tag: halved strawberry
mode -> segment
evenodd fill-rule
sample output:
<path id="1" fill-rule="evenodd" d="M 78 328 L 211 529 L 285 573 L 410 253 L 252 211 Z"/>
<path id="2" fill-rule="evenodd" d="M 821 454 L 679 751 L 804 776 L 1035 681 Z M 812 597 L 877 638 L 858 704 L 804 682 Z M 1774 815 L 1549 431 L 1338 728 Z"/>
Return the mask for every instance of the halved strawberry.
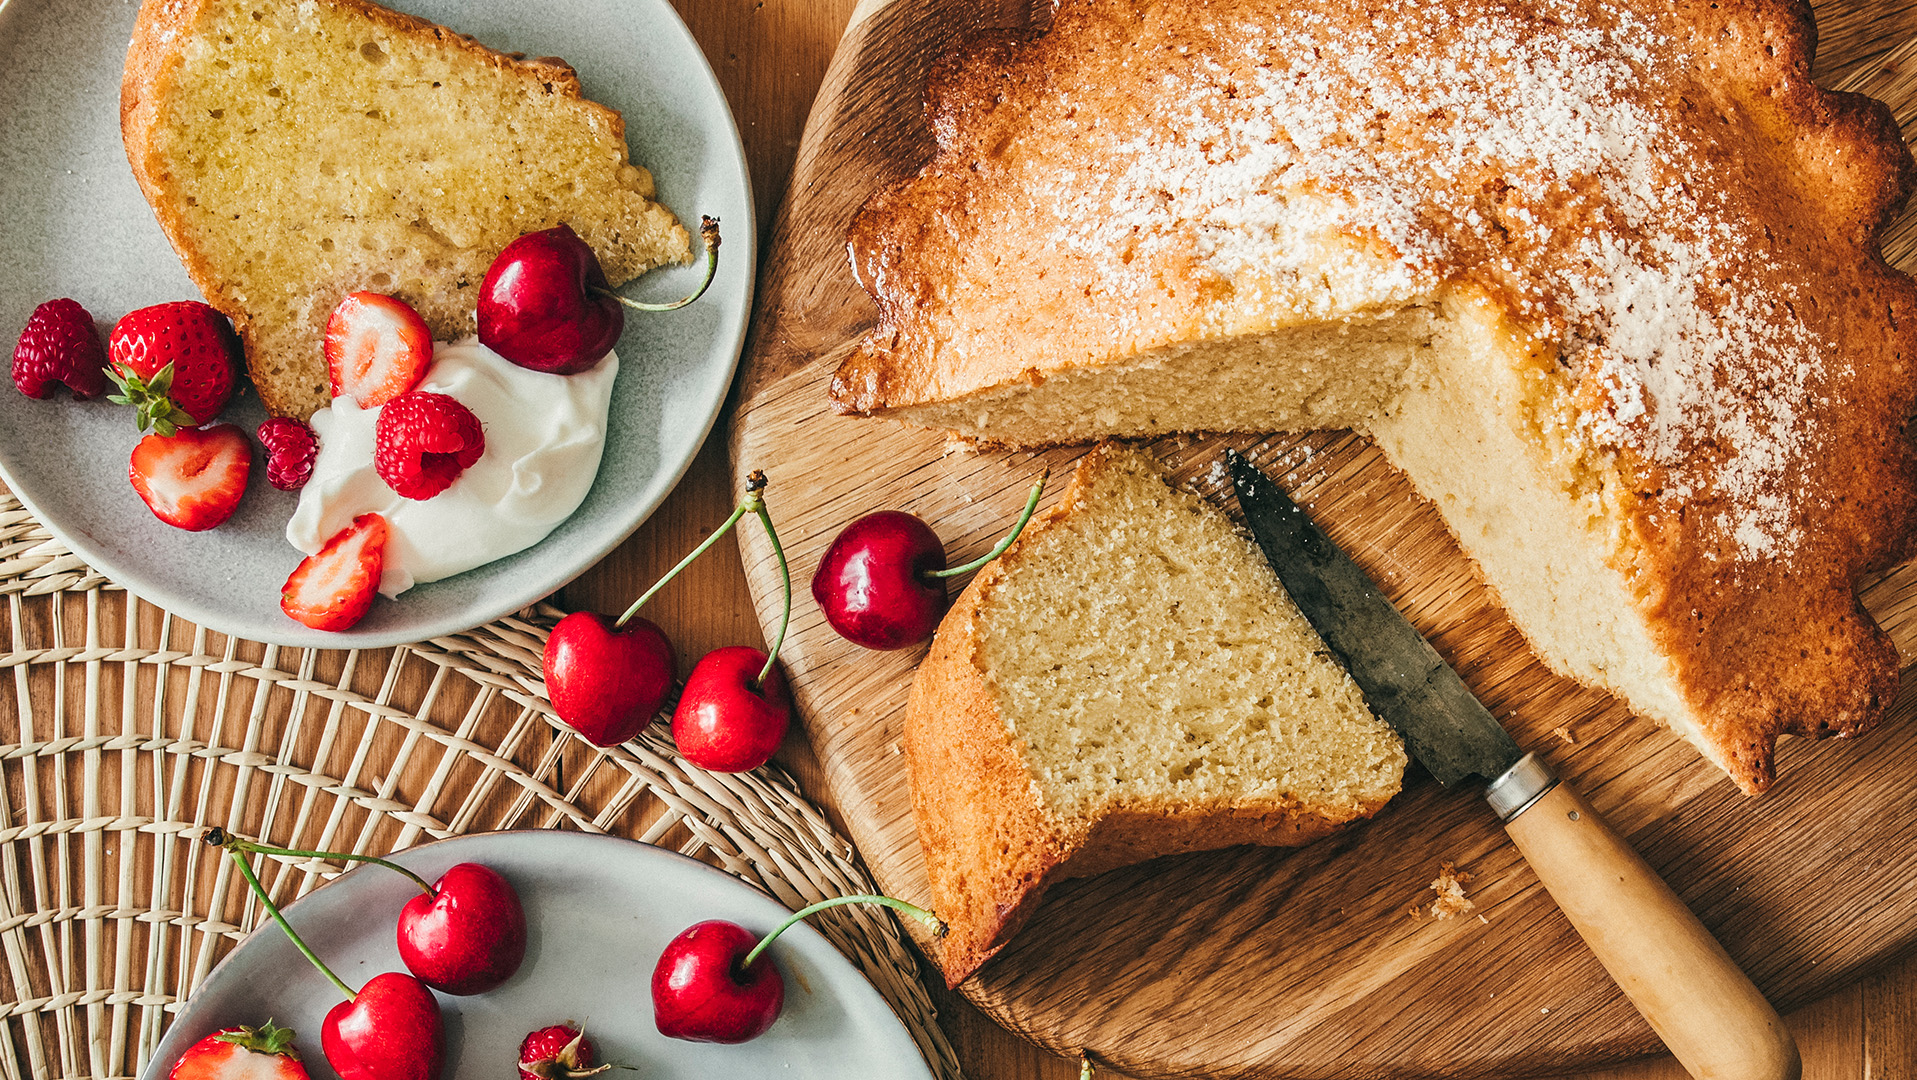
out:
<path id="1" fill-rule="evenodd" d="M 330 538 L 319 552 L 304 559 L 288 578 L 282 590 L 282 609 L 287 615 L 311 628 L 341 632 L 355 625 L 371 607 L 383 570 L 383 552 L 388 533 L 387 522 L 377 513 L 367 513 L 355 518 L 353 523 Z"/>
<path id="2" fill-rule="evenodd" d="M 354 292 L 345 297 L 330 315 L 323 338 L 332 395 L 352 397 L 362 409 L 372 409 L 414 388 L 432 361 L 433 345 L 430 329 L 413 308 L 395 297 L 369 292 Z"/>
<path id="3" fill-rule="evenodd" d="M 230 423 L 204 428 L 181 428 L 171 435 L 149 433 L 135 446 L 129 461 L 129 481 L 156 516 L 169 525 L 195 532 L 217 527 L 231 516 L 245 491 L 252 460 L 251 442 L 243 431 Z"/>
<path id="4" fill-rule="evenodd" d="M 235 1027 L 210 1034 L 187 1049 L 169 1073 L 170 1080 L 305 1080 L 308 1076 L 293 1045 L 294 1032 L 277 1027 L 269 1020 L 259 1028 Z"/>

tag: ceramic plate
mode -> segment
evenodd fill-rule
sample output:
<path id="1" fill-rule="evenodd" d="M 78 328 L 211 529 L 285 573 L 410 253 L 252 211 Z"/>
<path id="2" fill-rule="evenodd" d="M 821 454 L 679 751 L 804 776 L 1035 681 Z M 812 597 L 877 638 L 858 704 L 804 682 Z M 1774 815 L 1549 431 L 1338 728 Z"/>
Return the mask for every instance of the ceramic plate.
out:
<path id="1" fill-rule="evenodd" d="M 681 477 L 718 415 L 744 337 L 755 263 L 752 205 L 738 130 L 703 55 L 666 0 L 571 0 L 529 4 L 505 0 L 397 0 L 407 12 L 451 25 L 498 49 L 564 57 L 579 71 L 586 95 L 623 112 L 633 159 L 654 171 L 662 201 L 687 223 L 706 213 L 721 218 L 725 240 L 718 279 L 705 297 L 684 311 L 628 316 L 604 462 L 586 503 L 545 541 L 519 554 L 378 603 L 359 627 L 340 635 L 308 630 L 278 611 L 279 589 L 301 557 L 282 537 L 296 497 L 271 488 L 258 467 L 235 518 L 210 533 L 183 533 L 156 520 L 126 482 L 127 458 L 138 437 L 127 410 L 101 402 L 33 401 L 0 383 L 0 476 L 38 518 L 89 563 L 144 598 L 216 630 L 286 645 L 379 647 L 467 629 L 545 597 L 613 549 L 647 517 Z M 0 359 L 9 360 L 16 336 L 37 304 L 60 295 L 79 300 L 106 330 L 125 312 L 154 303 L 198 297 L 130 174 L 118 129 L 118 85 L 137 6 L 133 0 L 0 0 L 0 320 Z M 650 273 L 625 291 L 642 299 L 678 296 L 698 279 L 692 267 Z M 251 432 L 265 416 L 255 395 L 243 394 L 225 415 Z"/>
<path id="2" fill-rule="evenodd" d="M 817 932 L 802 924 L 785 933 L 770 950 L 787 981 L 783 1013 L 766 1035 L 746 1044 L 726 1046 L 680 1042 L 657 1034 L 648 985 L 655 961 L 673 935 L 705 919 L 728 919 L 756 932 L 768 931 L 789 913 L 776 902 L 719 870 L 664 849 L 606 836 L 549 830 L 465 835 L 413 849 L 393 858 L 431 880 L 457 862 L 481 862 L 504 874 L 518 890 L 529 919 L 529 952 L 518 974 L 497 990 L 467 997 L 439 996 L 447 1028 L 447 1058 L 442 1077 L 512 1077 L 519 1043 L 530 1030 L 569 1019 L 583 1024 L 605 1060 L 631 1066 L 646 1080 L 741 1077 L 835 1080 L 846 1077 L 930 1080 L 931 1074 L 904 1027 L 864 977 Z M 267 922 L 215 968 L 173 1023 L 142 1075 L 145 1080 L 163 1080 L 184 1049 L 212 1030 L 271 1019 L 296 1031 L 304 1063 L 315 1080 L 333 1078 L 319 1047 L 320 1022 L 341 995 L 296 952 L 280 929 Z M 398 874 L 370 866 L 358 868 L 284 909 L 292 925 L 341 978 L 353 987 L 384 971 L 404 971 L 394 944 L 394 919 L 416 888 Z"/>

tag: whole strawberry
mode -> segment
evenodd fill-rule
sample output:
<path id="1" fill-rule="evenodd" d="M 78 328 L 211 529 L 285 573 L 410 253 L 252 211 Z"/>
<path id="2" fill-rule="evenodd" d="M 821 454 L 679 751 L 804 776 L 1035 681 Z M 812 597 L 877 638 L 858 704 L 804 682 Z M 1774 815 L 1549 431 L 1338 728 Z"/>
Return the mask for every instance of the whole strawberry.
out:
<path id="1" fill-rule="evenodd" d="M 135 406 L 139 428 L 171 436 L 176 429 L 203 425 L 217 416 L 234 392 L 242 354 L 238 339 L 227 319 L 209 305 L 196 301 L 177 301 L 141 308 L 126 315 L 115 325 L 109 337 L 110 368 L 107 374 L 121 390 L 107 400 Z"/>
<path id="2" fill-rule="evenodd" d="M 275 1027 L 270 1019 L 259 1028 L 235 1027 L 210 1034 L 186 1050 L 170 1072 L 168 1080 L 306 1080 L 308 1075 L 293 1044 L 294 1033 L 288 1029 Z"/>
<path id="3" fill-rule="evenodd" d="M 310 478 L 318 452 L 316 438 L 311 428 L 299 420 L 283 417 L 273 417 L 263 422 L 257 430 L 257 437 L 265 451 L 267 478 L 275 488 L 288 491 L 300 490 Z"/>
<path id="4" fill-rule="evenodd" d="M 76 400 L 89 400 L 105 393 L 107 355 L 90 314 L 75 300 L 60 298 L 40 304 L 31 315 L 15 348 L 11 370 L 16 387 L 29 398 L 43 399 L 51 395 L 54 382 L 65 385 Z"/>
<path id="5" fill-rule="evenodd" d="M 518 1072 L 521 1080 L 577 1080 L 603 1072 L 610 1068 L 609 1064 L 595 1065 L 596 1049 L 580 1030 L 569 1023 L 537 1029 L 526 1036 L 519 1051 Z"/>
<path id="6" fill-rule="evenodd" d="M 408 499 L 425 500 L 440 494 L 484 453 L 483 427 L 470 409 L 448 395 L 424 391 L 410 391 L 384 404 L 375 425 L 375 471 L 396 493 Z"/>

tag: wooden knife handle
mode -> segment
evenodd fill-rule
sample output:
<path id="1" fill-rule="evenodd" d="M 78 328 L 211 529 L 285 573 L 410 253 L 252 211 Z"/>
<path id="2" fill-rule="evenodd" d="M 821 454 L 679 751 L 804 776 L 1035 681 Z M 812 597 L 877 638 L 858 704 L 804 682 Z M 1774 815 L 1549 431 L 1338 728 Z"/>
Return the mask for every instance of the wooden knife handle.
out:
<path id="1" fill-rule="evenodd" d="M 1770 1004 L 1719 943 L 1653 869 L 1569 785 L 1559 782 L 1505 822 L 1507 831 L 1568 919 L 1682 1066 L 1697 1080 L 1800 1080 L 1801 1064 L 1795 1041 Z"/>

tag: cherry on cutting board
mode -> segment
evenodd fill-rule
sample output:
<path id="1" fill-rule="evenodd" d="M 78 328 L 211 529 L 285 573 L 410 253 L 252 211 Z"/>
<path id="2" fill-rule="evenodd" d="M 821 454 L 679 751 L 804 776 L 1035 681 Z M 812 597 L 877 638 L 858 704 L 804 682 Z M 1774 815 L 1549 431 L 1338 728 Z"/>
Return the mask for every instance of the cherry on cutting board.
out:
<path id="1" fill-rule="evenodd" d="M 1032 489 L 1025 508 L 1011 532 L 981 559 L 948 570 L 944 548 L 937 534 L 918 517 L 899 511 L 879 511 L 859 518 L 842 530 L 827 548 L 811 581 L 812 595 L 831 628 L 851 642 L 875 650 L 902 649 L 924 640 L 935 631 L 947 605 L 945 579 L 976 570 L 1001 555 L 1019 536 L 1035 510 L 1049 474 L 1048 468 Z"/>
<path id="2" fill-rule="evenodd" d="M 656 965 L 651 982 L 655 1024 L 661 1035 L 689 1041 L 734 1044 L 752 1040 L 770 1028 L 780 1013 L 784 998 L 784 979 L 771 959 L 761 955 L 785 930 L 820 910 L 851 903 L 873 903 L 891 907 L 932 927 L 935 936 L 943 936 L 947 925 L 931 912 L 902 901 L 878 895 L 857 895 L 827 899 L 794 913 L 761 939 L 734 923 L 712 919 L 692 926 L 670 940 Z"/>
<path id="3" fill-rule="evenodd" d="M 322 1028 L 322 1052 L 341 1080 L 437 1080 L 444 1061 L 444 1028 L 439 1006 L 430 989 L 411 975 L 392 971 L 377 975 L 356 992 L 343 981 L 300 938 L 262 887 L 244 854 L 246 844 L 217 827 L 205 832 L 204 841 L 225 850 L 264 909 L 282 929 L 293 944 L 346 998 L 327 1013 Z"/>
<path id="4" fill-rule="evenodd" d="M 218 829 L 207 838 L 232 852 L 371 863 L 403 875 L 421 890 L 402 907 L 396 926 L 397 947 L 404 964 L 417 979 L 439 991 L 460 997 L 492 990 L 511 978 L 523 961 L 527 942 L 527 923 L 522 904 L 510 882 L 493 869 L 477 863 L 456 863 L 431 884 L 411 870 L 389 860 L 365 854 L 284 848 L 242 839 Z"/>
<path id="5" fill-rule="evenodd" d="M 594 251 L 567 225 L 522 236 L 509 243 L 494 260 L 483 279 L 475 311 L 480 342 L 518 366 L 554 374 L 573 374 L 593 368 L 618 341 L 624 326 L 623 306 L 645 311 L 669 311 L 692 303 L 706 290 L 715 275 L 720 240 L 717 219 L 702 218 L 700 232 L 705 252 L 705 278 L 696 291 L 679 301 L 655 304 L 629 300 L 614 292 Z"/>

